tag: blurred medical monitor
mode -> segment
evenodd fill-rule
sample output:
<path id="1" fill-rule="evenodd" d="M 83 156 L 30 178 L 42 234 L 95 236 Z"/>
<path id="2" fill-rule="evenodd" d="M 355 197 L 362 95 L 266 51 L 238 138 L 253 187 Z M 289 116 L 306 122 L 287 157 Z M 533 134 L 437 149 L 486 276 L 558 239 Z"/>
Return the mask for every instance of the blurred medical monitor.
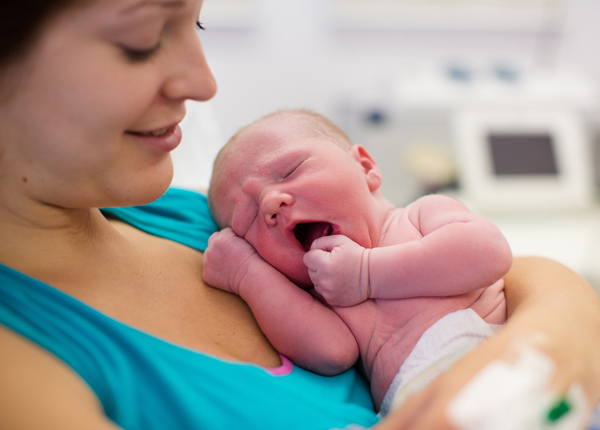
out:
<path id="1" fill-rule="evenodd" d="M 594 178 L 589 143 L 581 120 L 575 113 L 559 110 L 523 110 L 515 109 L 494 111 L 466 111 L 458 113 L 454 119 L 456 152 L 459 166 L 461 191 L 464 198 L 481 210 L 489 211 L 573 210 L 591 206 L 594 195 Z"/>

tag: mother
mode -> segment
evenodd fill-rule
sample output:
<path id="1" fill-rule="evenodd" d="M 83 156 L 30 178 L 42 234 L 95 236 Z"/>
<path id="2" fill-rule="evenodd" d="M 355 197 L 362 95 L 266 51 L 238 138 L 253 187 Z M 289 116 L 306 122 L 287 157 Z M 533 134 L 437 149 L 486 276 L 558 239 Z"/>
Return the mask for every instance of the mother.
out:
<path id="1" fill-rule="evenodd" d="M 213 228 L 203 195 L 173 190 L 151 205 L 139 208 L 125 207 L 153 202 L 165 192 L 173 175 L 169 151 L 178 146 L 185 99 L 208 100 L 217 88 L 205 61 L 196 31 L 202 0 L 4 0 L 0 8 L 0 328 L 0 428 L 114 429 L 253 428 L 331 428 L 356 423 L 366 426 L 376 423 L 364 382 L 354 369 L 334 378 L 320 377 L 292 366 L 265 340 L 248 308 L 239 298 L 206 286 L 202 280 L 202 251 Z M 448 401 L 480 368 L 493 359 L 508 356 L 516 336 L 551 356 L 560 365 L 553 387 L 562 391 L 574 381 L 584 382 L 588 400 L 596 401 L 600 394 L 600 377 L 593 368 L 599 361 L 600 308 L 597 297 L 581 278 L 554 262 L 537 259 L 518 259 L 506 279 L 510 320 L 498 335 L 467 356 L 456 368 L 379 425 L 383 428 L 450 428 L 443 412 Z"/>

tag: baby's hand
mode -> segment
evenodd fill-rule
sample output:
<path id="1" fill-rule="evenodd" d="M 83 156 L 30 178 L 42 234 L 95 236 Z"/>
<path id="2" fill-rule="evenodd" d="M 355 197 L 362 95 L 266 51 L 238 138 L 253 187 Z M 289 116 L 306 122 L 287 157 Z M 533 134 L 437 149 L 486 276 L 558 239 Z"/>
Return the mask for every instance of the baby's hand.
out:
<path id="1" fill-rule="evenodd" d="M 343 235 L 320 237 L 312 243 L 311 248 L 304 256 L 304 262 L 308 268 L 308 272 L 316 290 L 331 306 L 353 306 L 368 299 L 369 287 L 369 250 L 362 247 Z"/>
<path id="2" fill-rule="evenodd" d="M 208 246 L 203 255 L 203 277 L 206 283 L 214 287 L 239 295 L 239 288 L 241 283 L 251 264 L 260 258 L 255 249 L 244 239 L 236 235 L 231 228 L 226 228 L 221 231 L 212 234 L 208 242 Z"/>

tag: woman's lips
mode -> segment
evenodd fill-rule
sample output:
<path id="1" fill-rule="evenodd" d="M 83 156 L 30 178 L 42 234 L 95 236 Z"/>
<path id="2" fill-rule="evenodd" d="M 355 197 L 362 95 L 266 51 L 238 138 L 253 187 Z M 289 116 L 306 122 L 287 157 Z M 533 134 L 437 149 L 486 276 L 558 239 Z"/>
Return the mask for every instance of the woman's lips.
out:
<path id="1" fill-rule="evenodd" d="M 180 143 L 182 139 L 182 132 L 180 126 L 176 124 L 176 125 L 163 129 L 154 131 L 144 132 L 137 132 L 129 131 L 125 133 L 130 136 L 131 136 L 146 146 L 158 152 L 169 152 L 175 149 Z"/>

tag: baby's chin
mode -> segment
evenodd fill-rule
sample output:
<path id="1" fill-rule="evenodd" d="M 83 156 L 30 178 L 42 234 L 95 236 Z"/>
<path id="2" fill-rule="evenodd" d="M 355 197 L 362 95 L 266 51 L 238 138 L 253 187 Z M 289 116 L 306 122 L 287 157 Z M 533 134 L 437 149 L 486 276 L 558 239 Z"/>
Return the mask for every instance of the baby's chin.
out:
<path id="1" fill-rule="evenodd" d="M 303 289 L 307 289 L 313 287 L 313 284 L 309 276 L 307 267 L 303 261 L 303 253 L 294 253 L 296 254 L 283 253 L 275 255 L 265 253 L 260 250 L 257 250 L 259 255 L 269 264 L 290 280 L 294 284 Z"/>
<path id="2" fill-rule="evenodd" d="M 314 286 L 309 277 L 308 279 L 304 279 L 296 281 L 293 280 L 291 281 L 299 287 L 306 290 L 311 288 Z"/>
<path id="3" fill-rule="evenodd" d="M 313 287 L 313 284 L 308 274 L 308 270 L 305 265 L 301 270 L 289 271 L 281 270 L 282 273 L 292 282 L 299 287 L 303 289 L 308 289 Z"/>

